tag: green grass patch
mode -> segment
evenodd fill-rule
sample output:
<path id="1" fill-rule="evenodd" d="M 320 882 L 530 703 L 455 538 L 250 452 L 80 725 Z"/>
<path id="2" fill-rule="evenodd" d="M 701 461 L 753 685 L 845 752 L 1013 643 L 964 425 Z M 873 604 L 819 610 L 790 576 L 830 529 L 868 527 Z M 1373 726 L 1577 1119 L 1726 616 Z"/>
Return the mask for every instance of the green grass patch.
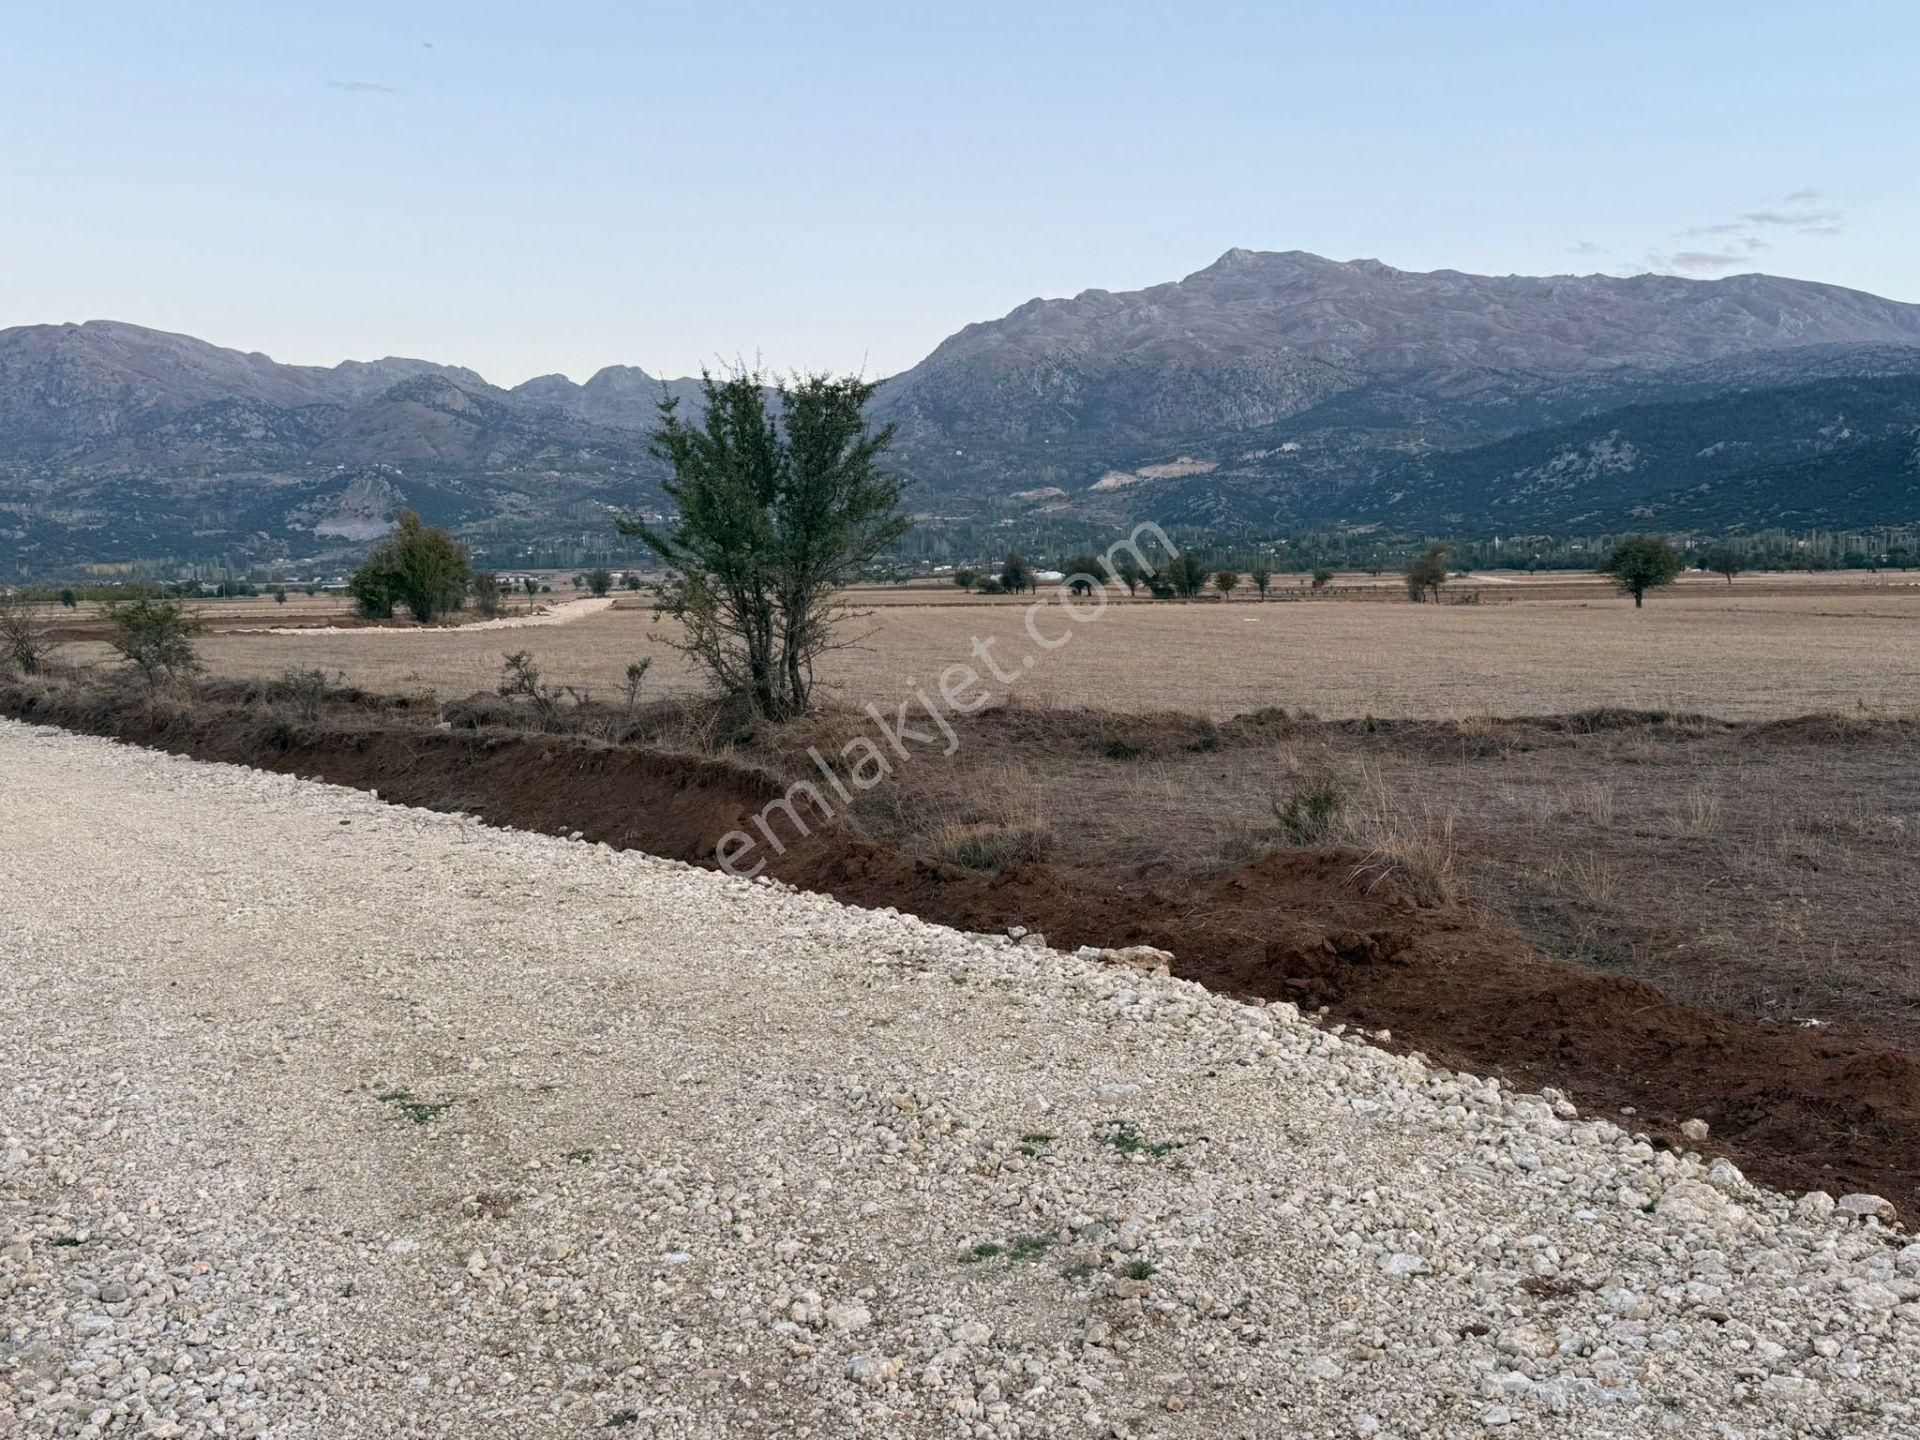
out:
<path id="1" fill-rule="evenodd" d="M 405 1090 L 395 1090 L 383 1093 L 376 1097 L 380 1102 L 390 1105 L 402 1116 L 416 1125 L 424 1126 L 436 1119 L 454 1105 L 455 1101 L 428 1102 L 417 1099 Z"/>
<path id="2" fill-rule="evenodd" d="M 1128 1121 L 1120 1120 L 1112 1122 L 1103 1140 L 1124 1156 L 1145 1155 L 1151 1158 L 1162 1158 L 1180 1147 L 1180 1142 L 1170 1141 L 1150 1142 Z"/>

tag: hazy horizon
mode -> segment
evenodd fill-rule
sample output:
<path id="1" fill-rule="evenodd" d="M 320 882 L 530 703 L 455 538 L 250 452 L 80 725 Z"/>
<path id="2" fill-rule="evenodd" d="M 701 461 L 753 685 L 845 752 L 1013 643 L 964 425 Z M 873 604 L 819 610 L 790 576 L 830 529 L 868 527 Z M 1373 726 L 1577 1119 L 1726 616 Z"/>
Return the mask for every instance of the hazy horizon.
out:
<path id="1" fill-rule="evenodd" d="M 270 15 L 222 2 L 168 15 L 125 4 L 18 16 L 0 67 L 0 117 L 35 142 L 0 156 L 9 213 L 0 233 L 0 327 L 88 319 L 124 320 L 306 365 L 399 354 L 470 366 L 497 385 L 627 363 L 670 378 L 743 354 L 785 368 L 898 373 L 956 330 L 1034 299 L 1175 281 L 1237 246 L 1486 274 L 1782 274 L 1920 302 L 1920 199 L 1912 194 L 1920 121 L 1904 58 L 1920 50 L 1920 12 L 1881 3 L 1825 6 L 1817 29 L 1789 4 L 1615 7 L 1605 19 L 1488 0 L 1453 7 L 1219 4 L 1180 17 L 1144 5 L 989 6 L 950 17 L 847 4 L 825 18 L 754 4 L 646 16 L 596 2 L 538 15 L 505 5 L 378 7 L 355 1 L 322 14 Z"/>

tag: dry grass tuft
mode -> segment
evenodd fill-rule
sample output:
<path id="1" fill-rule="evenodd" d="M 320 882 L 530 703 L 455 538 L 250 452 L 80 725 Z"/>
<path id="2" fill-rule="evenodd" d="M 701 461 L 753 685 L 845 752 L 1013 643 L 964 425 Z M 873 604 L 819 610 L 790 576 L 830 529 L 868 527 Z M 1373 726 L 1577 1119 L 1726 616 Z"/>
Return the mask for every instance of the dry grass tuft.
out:
<path id="1" fill-rule="evenodd" d="M 1377 768 L 1365 766 L 1354 799 L 1344 808 L 1340 830 L 1343 839 L 1366 854 L 1351 874 L 1354 881 L 1370 891 L 1385 883 L 1396 884 L 1422 905 L 1437 906 L 1454 903 L 1461 894 L 1459 852 L 1453 815 L 1441 815 L 1424 806 L 1416 813 L 1400 799 Z"/>

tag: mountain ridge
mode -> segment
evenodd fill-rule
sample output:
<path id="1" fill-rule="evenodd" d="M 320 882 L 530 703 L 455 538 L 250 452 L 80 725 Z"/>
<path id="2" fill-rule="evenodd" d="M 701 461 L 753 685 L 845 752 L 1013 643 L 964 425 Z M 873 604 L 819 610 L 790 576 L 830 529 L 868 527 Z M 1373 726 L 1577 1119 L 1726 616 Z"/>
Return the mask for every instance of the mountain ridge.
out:
<path id="1" fill-rule="evenodd" d="M 1920 376 L 1920 307 L 1839 286 L 1754 274 L 1699 280 L 1665 276 L 1480 276 L 1283 251 L 1231 250 L 1185 278 L 1135 290 L 1036 298 L 959 330 L 878 389 L 874 414 L 899 428 L 894 458 L 922 508 L 986 525 L 1043 513 L 1104 525 L 1141 517 L 1232 526 L 1314 523 L 1432 524 L 1435 514 L 1536 525 L 1651 515 L 1673 525 L 1729 520 L 1727 495 L 1742 497 L 1756 526 L 1789 514 L 1816 524 L 1914 517 L 1920 510 L 1904 470 L 1905 377 Z M 400 356 L 304 367 L 119 320 L 0 329 L 0 569 L 157 553 L 294 553 L 330 534 L 361 536 L 379 503 L 416 504 L 471 534 L 522 546 L 664 503 L 646 437 L 664 395 L 698 406 L 699 382 L 608 364 L 580 383 L 556 374 L 498 387 L 467 367 Z M 1615 410 L 1612 428 L 1662 426 L 1658 466 L 1597 471 L 1570 491 L 1513 478 L 1546 460 L 1504 465 L 1507 442 L 1584 445 Z M 1753 425 L 1749 471 L 1690 458 L 1733 423 Z M 1847 432 L 1863 449 L 1808 438 Z M 1743 404 L 1738 396 L 1779 390 L 1777 400 Z M 1762 424 L 1773 403 L 1792 421 Z"/>

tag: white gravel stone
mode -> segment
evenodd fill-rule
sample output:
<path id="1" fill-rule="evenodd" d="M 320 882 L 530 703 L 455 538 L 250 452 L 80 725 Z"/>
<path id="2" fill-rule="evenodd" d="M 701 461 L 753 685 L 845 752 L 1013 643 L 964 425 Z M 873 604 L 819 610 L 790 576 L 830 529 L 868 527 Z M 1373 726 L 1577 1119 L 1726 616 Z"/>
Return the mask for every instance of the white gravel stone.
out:
<path id="1" fill-rule="evenodd" d="M 1902 1436 L 1920 1435 L 1920 1249 L 1873 1223 L 1882 1205 L 1766 1193 L 1727 1167 L 1661 1151 L 1572 1106 L 1377 1050 L 1280 1005 L 1244 1006 L 1138 965 L 957 932 L 666 862 L 386 805 L 356 792 L 0 723 L 0 1436 L 105 1437 L 748 1437 L 1461 1436 Z"/>

